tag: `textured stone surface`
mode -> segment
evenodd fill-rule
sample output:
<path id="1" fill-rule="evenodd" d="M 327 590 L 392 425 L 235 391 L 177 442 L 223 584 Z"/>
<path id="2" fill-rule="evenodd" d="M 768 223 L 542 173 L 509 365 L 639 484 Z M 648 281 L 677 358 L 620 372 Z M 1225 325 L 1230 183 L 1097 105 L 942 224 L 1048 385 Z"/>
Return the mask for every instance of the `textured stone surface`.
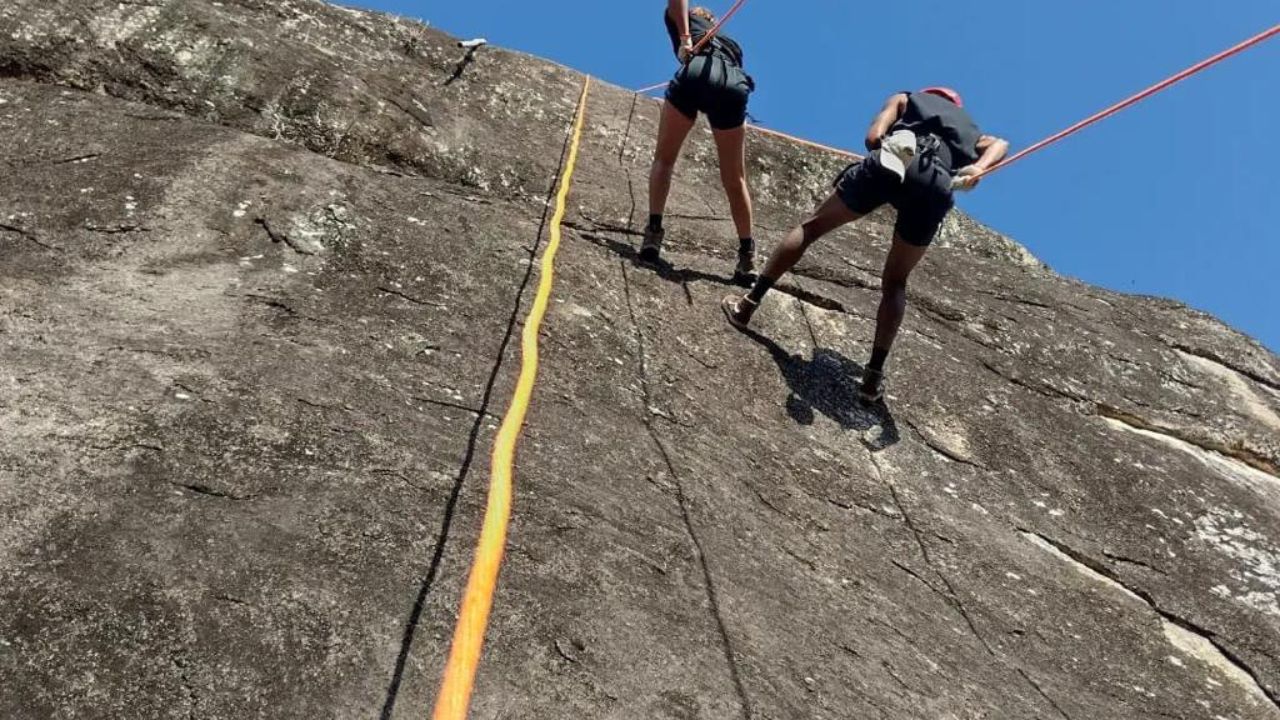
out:
<path id="1" fill-rule="evenodd" d="M 311 2 L 11 0 L 0 7 L 0 678 L 2 718 L 421 717 L 433 698 L 482 506 L 489 442 L 516 373 L 515 344 L 545 233 L 546 208 L 582 77 L 564 68 L 487 46 L 469 56 L 445 35 L 406 21 Z M 855 405 L 853 384 L 870 335 L 889 217 L 879 215 L 820 244 L 759 316 L 757 336 L 731 332 L 718 314 L 735 248 L 708 135 L 700 128 L 682 160 L 672 201 L 669 266 L 656 273 L 631 264 L 657 104 L 600 83 L 594 87 L 544 344 L 542 373 L 519 457 L 515 523 L 472 716 L 488 718 L 1276 718 L 1280 683 L 1280 360 L 1247 338 L 1181 304 L 1102 291 L 1052 273 L 1018 245 L 958 214 L 913 279 L 908 326 L 893 361 L 888 415 Z M 772 138 L 751 137 L 750 160 L 766 248 L 822 194 L 842 160 Z"/>

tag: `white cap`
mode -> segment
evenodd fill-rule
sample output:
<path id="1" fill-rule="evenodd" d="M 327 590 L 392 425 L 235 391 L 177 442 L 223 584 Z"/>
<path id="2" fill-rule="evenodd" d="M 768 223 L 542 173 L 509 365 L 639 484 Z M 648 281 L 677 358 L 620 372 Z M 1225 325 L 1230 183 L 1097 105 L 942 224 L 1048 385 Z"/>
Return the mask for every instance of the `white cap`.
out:
<path id="1" fill-rule="evenodd" d="M 877 157 L 881 166 L 894 173 L 901 181 L 905 179 L 906 170 L 908 166 L 915 157 L 917 141 L 916 135 L 911 130 L 900 130 L 883 138 Z"/>

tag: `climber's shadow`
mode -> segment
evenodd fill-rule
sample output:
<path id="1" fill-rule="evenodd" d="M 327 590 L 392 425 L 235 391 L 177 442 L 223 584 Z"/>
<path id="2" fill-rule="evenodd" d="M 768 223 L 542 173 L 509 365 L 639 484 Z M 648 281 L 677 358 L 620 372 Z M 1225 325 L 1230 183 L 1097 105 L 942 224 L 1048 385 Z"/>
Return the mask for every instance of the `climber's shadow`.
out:
<path id="1" fill-rule="evenodd" d="M 578 235 L 587 241 L 609 251 L 630 262 L 636 267 L 651 271 L 664 281 L 686 286 L 690 282 L 709 282 L 727 286 L 738 286 L 732 276 L 718 275 L 684 267 L 677 267 L 665 259 L 660 259 L 656 262 L 644 262 L 639 259 L 636 247 L 629 243 L 589 232 L 580 231 Z M 611 231 L 638 234 L 621 228 L 605 228 Z"/>
<path id="2" fill-rule="evenodd" d="M 817 413 L 826 416 L 845 429 L 864 433 L 863 442 L 872 451 L 882 450 L 899 442 L 900 435 L 893 416 L 883 401 L 867 406 L 860 401 L 857 390 L 863 371 L 862 365 L 829 348 L 816 348 L 810 360 L 797 353 L 790 353 L 771 339 L 747 328 L 744 334 L 767 349 L 779 368 L 790 390 L 786 403 L 788 415 L 798 423 L 806 426 L 813 423 Z M 878 436 L 869 438 L 864 431 L 880 428 Z"/>

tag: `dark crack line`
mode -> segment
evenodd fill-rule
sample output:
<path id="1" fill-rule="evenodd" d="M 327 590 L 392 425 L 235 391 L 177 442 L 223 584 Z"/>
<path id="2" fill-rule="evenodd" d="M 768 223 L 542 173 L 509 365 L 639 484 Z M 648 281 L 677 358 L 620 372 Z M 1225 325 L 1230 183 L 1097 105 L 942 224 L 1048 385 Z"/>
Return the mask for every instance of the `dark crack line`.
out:
<path id="1" fill-rule="evenodd" d="M 98 158 L 103 155 L 100 153 L 91 153 L 83 155 L 57 160 L 52 162 L 51 165 L 56 166 L 90 161 Z"/>
<path id="2" fill-rule="evenodd" d="M 805 304 L 801 303 L 800 306 L 801 313 L 810 337 L 813 349 L 817 349 L 820 345 L 818 337 L 807 311 Z M 795 283 L 797 289 L 804 290 L 797 276 Z"/>
<path id="3" fill-rule="evenodd" d="M 919 529 L 904 505 L 893 482 L 886 477 L 875 455 L 870 455 L 872 464 L 880 481 L 888 488 L 895 504 L 902 515 L 904 523 L 910 531 L 926 564 L 945 586 L 947 592 L 941 595 L 964 621 L 974 636 L 990 656 L 1002 666 L 1010 667 L 991 646 L 983 634 L 979 631 L 975 622 L 957 593 L 949 578 L 934 563 Z M 1011 667 L 1020 674 L 1042 696 L 1043 692 L 1019 667 Z M 1069 716 L 1058 707 L 1047 695 L 1046 699 L 1054 709 L 1066 719 L 1070 720 Z"/>
<path id="4" fill-rule="evenodd" d="M 637 205 L 635 195 L 633 180 L 630 166 L 624 162 L 624 153 L 632 127 L 639 97 L 638 93 L 633 96 L 633 100 L 628 117 L 626 128 L 620 146 L 618 156 L 619 166 L 623 168 L 626 176 L 630 201 L 630 207 L 627 225 L 629 229 L 634 227 L 634 218 Z"/>
<path id="5" fill-rule="evenodd" d="M 400 647 L 384 702 L 379 715 L 380 720 L 391 720 L 398 698 L 408 660 L 427 600 L 438 576 L 449 541 L 454 517 L 462 490 L 474 460 L 481 430 L 490 416 L 489 407 L 502 369 L 505 363 L 508 348 L 520 322 L 520 312 L 526 291 L 534 274 L 536 260 L 552 211 L 552 201 L 561 177 L 572 136 L 572 122 L 567 127 L 561 154 L 547 192 L 541 220 L 523 277 L 513 297 L 511 311 L 483 393 L 478 413 L 469 433 L 463 457 L 445 506 L 432 555 L 405 624 Z"/>
<path id="6" fill-rule="evenodd" d="M 1015 667 L 1016 672 L 1032 687 L 1036 690 L 1038 694 L 1056 710 L 1060 714 L 1065 718 L 1070 720 L 1070 716 L 1052 697 L 1047 694 L 1039 684 L 1033 679 L 1021 667 Z"/>
<path id="7" fill-rule="evenodd" d="M 309 256 L 315 255 L 315 253 L 302 247 L 287 235 L 279 233 L 274 229 L 266 218 L 260 217 L 255 220 L 256 224 L 262 227 L 265 232 L 273 243 L 284 244 L 295 252 L 302 255 Z"/>
<path id="8" fill-rule="evenodd" d="M 1037 538 L 1054 548 L 1068 558 L 1121 588 L 1142 601 L 1160 618 L 1207 641 L 1225 658 L 1251 679 L 1273 705 L 1280 709 L 1280 695 L 1264 684 L 1260 675 L 1240 656 L 1221 642 L 1217 633 L 1161 607 L 1150 592 L 1126 583 L 1104 563 L 1100 562 L 1064 543 L 1038 532 L 1015 526 L 1018 532 Z"/>
<path id="9" fill-rule="evenodd" d="M 108 235 L 120 235 L 129 234 L 137 232 L 147 233 L 152 232 L 150 228 L 134 224 L 98 225 L 95 223 L 86 223 L 84 227 L 86 231 Z"/>
<path id="10" fill-rule="evenodd" d="M 441 407 L 459 410 L 474 415 L 485 416 L 497 420 L 501 418 L 497 415 L 482 408 L 474 408 L 462 404 L 445 401 L 414 395 L 408 396 L 413 400 L 424 403 Z"/>
<path id="11" fill-rule="evenodd" d="M 1262 376 L 1255 372 L 1239 367 L 1216 353 L 1209 351 L 1198 349 L 1182 343 L 1173 342 L 1167 344 L 1172 348 L 1186 353 L 1218 364 L 1272 389 L 1280 391 L 1280 384 Z"/>
<path id="12" fill-rule="evenodd" d="M 57 252 L 65 252 L 64 248 L 41 240 L 35 233 L 16 226 L 0 223 L 0 231 L 4 231 L 16 234 L 25 239 L 45 249 Z"/>
<path id="13" fill-rule="evenodd" d="M 1168 573 L 1161 569 L 1142 561 L 1119 555 L 1106 550 L 1101 551 L 1105 557 L 1114 562 L 1132 565 L 1166 577 Z"/>
<path id="14" fill-rule="evenodd" d="M 206 485 L 198 483 L 183 483 L 171 481 L 171 484 L 189 491 L 202 495 L 215 498 L 234 500 L 243 500 L 247 498 L 211 488 Z"/>
<path id="15" fill-rule="evenodd" d="M 693 523 L 683 483 L 665 445 L 653 424 L 647 408 L 652 407 L 652 399 L 649 385 L 644 338 L 632 300 L 626 262 L 620 262 L 625 297 L 637 344 L 638 371 L 646 410 L 640 414 L 647 432 L 660 455 L 674 483 L 678 503 L 684 525 L 693 545 L 702 573 L 712 616 L 716 626 L 731 680 L 739 699 L 742 716 L 750 720 L 753 716 L 752 708 L 743 684 L 734 651 L 704 547 Z"/>
<path id="16" fill-rule="evenodd" d="M 420 111 L 421 115 L 407 107 L 396 99 L 391 97 L 385 97 L 386 101 L 419 123 L 425 128 L 432 129 L 435 127 L 429 115 L 424 111 Z"/>
<path id="17" fill-rule="evenodd" d="M 445 304 L 432 301 L 423 300 L 398 290 L 384 286 L 378 286 L 376 290 L 382 293 L 395 296 L 418 305 L 442 309 L 448 309 Z"/>
<path id="18" fill-rule="evenodd" d="M 984 471 L 989 469 L 981 464 L 963 457 L 945 447 L 933 440 L 925 433 L 911 420 L 907 418 L 906 423 L 918 437 L 922 443 L 940 455 L 954 462 L 966 465 Z"/>
<path id="19" fill-rule="evenodd" d="M 985 360 L 980 360 L 981 364 L 985 369 L 999 377 L 1013 384 L 1050 399 L 1063 399 L 1076 402 L 1091 402 L 1086 398 L 1045 385 L 1033 384 L 1027 381 L 1009 374 Z"/>
<path id="20" fill-rule="evenodd" d="M 1238 444 L 1234 445 L 1199 438 L 1185 431 L 1155 423 L 1132 413 L 1101 403 L 1094 403 L 1094 414 L 1146 432 L 1159 434 L 1196 447 L 1206 452 L 1218 454 L 1237 461 L 1280 481 L 1280 466 L 1263 456 Z"/>

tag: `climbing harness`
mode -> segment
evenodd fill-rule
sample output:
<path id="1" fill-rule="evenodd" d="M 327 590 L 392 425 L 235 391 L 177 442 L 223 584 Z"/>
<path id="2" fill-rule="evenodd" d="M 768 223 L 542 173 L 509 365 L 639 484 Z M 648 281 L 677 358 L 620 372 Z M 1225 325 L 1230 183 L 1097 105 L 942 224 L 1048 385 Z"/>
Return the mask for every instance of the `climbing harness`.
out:
<path id="1" fill-rule="evenodd" d="M 499 428 L 492 453 L 490 485 L 483 525 L 454 633 L 449 656 L 432 720 L 465 720 L 474 684 L 505 546 L 511 512 L 514 453 L 530 403 L 538 368 L 540 327 L 547 310 L 554 279 L 554 264 L 561 240 L 561 229 L 578 154 L 591 79 L 586 77 L 576 111 L 570 144 L 550 225 L 550 239 L 542 258 L 539 284 L 522 333 L 521 366 L 512 400 Z"/>
<path id="2" fill-rule="evenodd" d="M 1003 169 L 1024 158 L 1120 112 L 1169 87 L 1268 40 L 1280 33 L 1280 23 L 1157 83 L 1089 117 L 1022 150 L 983 172 L 969 175 L 972 181 L 957 184 L 956 189 L 964 189 L 961 185 L 971 186 L 976 180 Z M 859 154 L 817 143 L 782 132 L 753 125 L 748 127 L 764 133 L 859 160 Z M 635 90 L 639 94 L 644 94 L 667 86 L 665 82 Z M 740 1 L 716 28 L 741 6 Z"/>

